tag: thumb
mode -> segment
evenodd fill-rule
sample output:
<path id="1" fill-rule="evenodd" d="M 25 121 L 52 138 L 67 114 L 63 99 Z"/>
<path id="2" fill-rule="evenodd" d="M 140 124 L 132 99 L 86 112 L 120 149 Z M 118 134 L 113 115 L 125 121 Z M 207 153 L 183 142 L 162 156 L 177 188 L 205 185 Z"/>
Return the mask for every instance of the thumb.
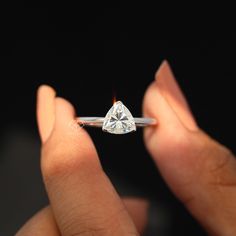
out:
<path id="1" fill-rule="evenodd" d="M 170 70 L 170 66 L 166 63 L 159 68 L 157 81 L 154 81 L 147 90 L 144 98 L 143 107 L 144 115 L 153 116 L 158 120 L 158 126 L 154 127 L 149 127 L 145 130 L 144 135 L 145 143 L 163 177 L 172 190 L 201 224 L 211 233 L 215 235 L 236 235 L 236 229 L 235 223 L 236 219 L 236 162 L 232 153 L 226 148 L 212 139 L 206 134 L 198 128 L 189 108 L 186 100 Z"/>

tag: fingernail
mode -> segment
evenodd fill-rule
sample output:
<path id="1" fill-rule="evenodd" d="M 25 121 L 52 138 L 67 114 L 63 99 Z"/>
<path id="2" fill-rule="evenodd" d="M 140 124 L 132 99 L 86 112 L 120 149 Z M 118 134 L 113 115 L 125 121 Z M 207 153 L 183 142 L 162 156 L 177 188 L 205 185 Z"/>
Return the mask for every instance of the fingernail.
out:
<path id="1" fill-rule="evenodd" d="M 170 79 L 174 79 L 174 75 L 169 64 L 167 60 L 164 60 L 161 64 L 156 73 L 155 78 L 158 82 L 158 77 L 160 76 L 164 76 L 170 78 Z"/>
<path id="2" fill-rule="evenodd" d="M 168 99 L 171 97 L 173 97 L 181 103 L 185 108 L 189 110 L 189 107 L 185 97 L 177 81 L 176 80 L 171 68 L 167 60 L 164 60 L 157 71 L 155 76 L 155 80 L 157 81 L 158 86 L 165 97 Z"/>
<path id="3" fill-rule="evenodd" d="M 164 60 L 156 73 L 155 78 L 158 87 L 159 87 L 162 94 L 173 109 L 186 127 L 192 130 L 194 130 L 198 129 L 197 125 L 187 101 L 173 73 L 169 64 L 166 60 Z"/>
<path id="4" fill-rule="evenodd" d="M 54 125 L 55 111 L 54 99 L 56 95 L 56 94 L 55 90 L 51 87 L 47 85 L 42 85 L 38 88 L 37 95 L 37 117 L 39 132 L 41 139 L 43 143 L 47 140 L 50 135 Z"/>

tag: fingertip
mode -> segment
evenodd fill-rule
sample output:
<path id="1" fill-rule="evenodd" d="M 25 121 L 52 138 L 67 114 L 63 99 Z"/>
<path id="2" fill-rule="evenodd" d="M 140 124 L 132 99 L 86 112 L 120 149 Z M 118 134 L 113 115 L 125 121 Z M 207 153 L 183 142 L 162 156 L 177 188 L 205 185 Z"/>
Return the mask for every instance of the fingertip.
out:
<path id="1" fill-rule="evenodd" d="M 46 84 L 43 84 L 39 86 L 37 90 L 38 97 L 39 96 L 40 96 L 46 93 L 47 94 L 49 93 L 55 96 L 56 94 L 56 92 L 53 87 L 50 86 Z"/>
<path id="2" fill-rule="evenodd" d="M 65 99 L 60 97 L 56 97 L 55 100 L 55 123 L 52 137 L 57 139 L 59 138 L 63 140 L 63 142 L 67 143 L 65 150 L 69 149 L 73 150 L 74 153 L 76 153 L 77 158 L 86 156 L 95 155 L 96 155 L 96 150 L 90 136 L 89 135 L 84 128 L 80 127 L 76 121 L 76 114 L 75 110 L 73 106 L 70 102 Z"/>
<path id="3" fill-rule="evenodd" d="M 92 141 L 90 137 L 86 131 L 77 124 L 75 117 L 75 110 L 73 106 L 70 102 L 65 99 L 61 97 L 57 97 L 54 99 L 55 107 L 55 120 L 53 130 L 49 138 L 46 143 L 44 143 L 42 150 L 42 171 L 46 180 L 56 176 L 66 173 L 76 171 L 80 168 L 81 163 L 85 163 L 89 166 L 93 165 L 95 162 L 99 162 L 97 155 L 96 150 Z"/>
<path id="4" fill-rule="evenodd" d="M 167 126 L 165 127 L 169 127 L 172 125 L 181 125 L 180 121 L 178 117 L 170 105 L 166 100 L 162 93 L 160 88 L 154 80 L 149 86 L 146 91 L 144 98 L 143 107 L 143 111 L 145 115 L 156 118 L 158 121 L 158 127 L 165 125 Z"/>
<path id="5" fill-rule="evenodd" d="M 68 119 L 73 119 L 75 116 L 75 110 L 73 106 L 70 102 L 65 99 L 60 97 L 56 97 L 55 100 L 55 107 L 56 119 L 62 120 L 61 119 L 65 120 Z"/>
<path id="6" fill-rule="evenodd" d="M 81 127 L 79 125 L 76 120 L 76 112 L 72 104 L 67 100 L 61 97 L 56 97 L 55 100 L 55 121 L 54 130 L 56 134 L 56 136 L 58 135 L 63 136 L 63 139 L 68 140 L 70 140 L 71 144 L 78 143 L 78 139 L 79 140 L 83 139 L 83 145 L 85 146 L 89 143 L 91 146 L 91 139 L 87 132 Z"/>
<path id="7" fill-rule="evenodd" d="M 54 126 L 53 133 L 56 133 L 56 135 L 64 136 L 65 139 L 69 139 L 67 138 L 74 140 L 78 135 L 77 129 L 75 129 L 79 126 L 76 124 L 75 117 L 75 110 L 73 106 L 70 102 L 65 99 L 61 97 L 56 97 L 55 100 L 55 122 Z"/>
<path id="8" fill-rule="evenodd" d="M 171 142 L 173 142 L 173 139 L 178 139 L 182 134 L 186 132 L 185 126 L 183 125 L 181 121 L 172 108 L 166 100 L 156 82 L 154 81 L 148 88 L 144 97 L 143 110 L 144 116 L 152 117 L 158 120 L 158 124 L 154 126 L 150 126 L 145 128 L 144 133 L 144 140 L 145 144 L 150 152 L 154 158 L 158 157 L 157 153 L 160 153 L 161 148 L 163 151 L 163 143 L 170 143 L 170 139 L 172 139 Z"/>

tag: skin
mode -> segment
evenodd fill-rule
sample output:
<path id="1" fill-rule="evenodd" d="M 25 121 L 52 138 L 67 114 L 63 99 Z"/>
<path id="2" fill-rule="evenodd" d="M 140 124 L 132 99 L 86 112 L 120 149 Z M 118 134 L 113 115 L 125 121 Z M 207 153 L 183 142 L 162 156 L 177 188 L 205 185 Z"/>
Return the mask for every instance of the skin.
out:
<path id="1" fill-rule="evenodd" d="M 44 85 L 39 88 L 37 98 L 37 116 L 39 131 L 42 142 L 41 166 L 43 178 L 51 205 L 43 209 L 34 216 L 17 232 L 17 236 L 37 235 L 68 236 L 105 235 L 141 235 L 147 222 L 147 214 L 148 204 L 145 200 L 135 198 L 121 199 L 118 195 L 102 168 L 92 140 L 84 129 L 76 129 L 73 122 L 75 115 L 74 107 L 65 99 L 56 97 L 55 91 L 51 87 Z M 162 176 L 176 196 L 207 231 L 209 235 L 218 236 L 227 236 L 236 235 L 236 163 L 234 155 L 225 147 L 210 137 L 198 127 L 185 98 L 179 86 L 176 81 L 168 63 L 164 61 L 155 75 L 155 80 L 148 88 L 144 96 L 143 109 L 144 116 L 155 117 L 158 121 L 158 125 L 145 128 L 144 133 L 144 142 Z"/>

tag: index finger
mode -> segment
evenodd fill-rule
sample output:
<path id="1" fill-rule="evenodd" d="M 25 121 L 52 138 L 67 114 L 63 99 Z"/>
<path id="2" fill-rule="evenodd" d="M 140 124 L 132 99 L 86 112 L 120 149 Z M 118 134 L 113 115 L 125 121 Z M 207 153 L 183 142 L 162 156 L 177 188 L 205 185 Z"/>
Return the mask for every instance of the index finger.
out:
<path id="1" fill-rule="evenodd" d="M 70 125 L 74 118 L 74 110 L 71 104 L 61 98 L 55 98 L 55 119 L 54 128 L 50 137 L 43 145 L 42 151 L 41 164 L 43 176 L 49 198 L 57 223 L 62 235 L 88 235 L 92 234 L 101 235 L 138 235 L 135 227 L 121 200 L 101 167 L 97 153 L 92 141 L 86 132 L 82 129 L 77 129 Z"/>

